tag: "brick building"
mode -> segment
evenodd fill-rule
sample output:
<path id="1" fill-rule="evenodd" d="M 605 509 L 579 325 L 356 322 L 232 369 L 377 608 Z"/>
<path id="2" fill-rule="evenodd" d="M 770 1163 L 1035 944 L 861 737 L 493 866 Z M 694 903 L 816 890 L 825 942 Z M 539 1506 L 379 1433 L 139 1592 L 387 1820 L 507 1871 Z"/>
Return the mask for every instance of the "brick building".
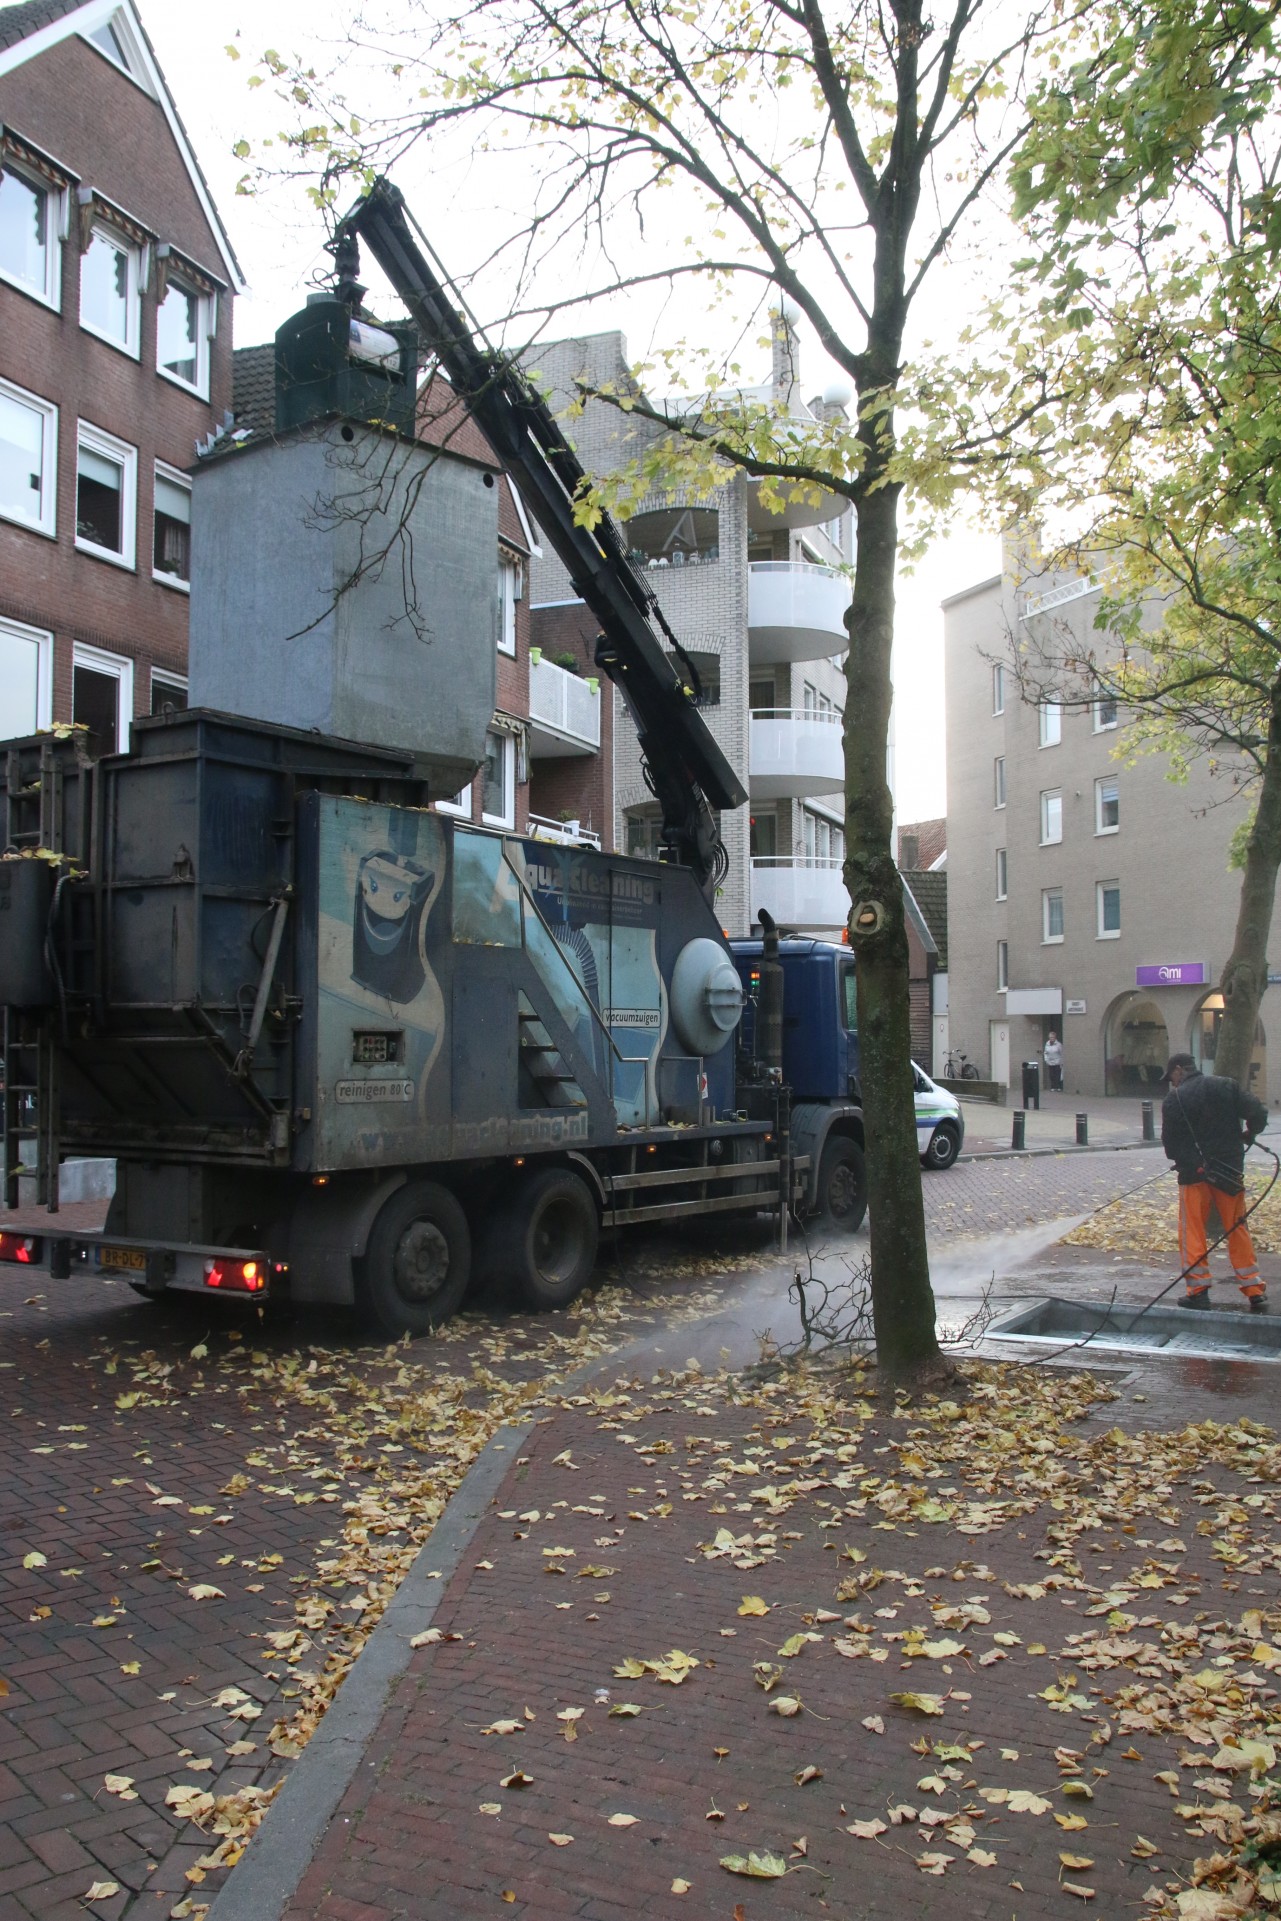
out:
<path id="1" fill-rule="evenodd" d="M 27 0 L 0 9 L 0 738 L 73 719 L 89 725 L 106 752 L 126 744 L 130 719 L 166 704 L 185 704 L 191 469 L 195 446 L 232 403 L 232 298 L 243 282 L 230 245 L 132 0 Z"/>

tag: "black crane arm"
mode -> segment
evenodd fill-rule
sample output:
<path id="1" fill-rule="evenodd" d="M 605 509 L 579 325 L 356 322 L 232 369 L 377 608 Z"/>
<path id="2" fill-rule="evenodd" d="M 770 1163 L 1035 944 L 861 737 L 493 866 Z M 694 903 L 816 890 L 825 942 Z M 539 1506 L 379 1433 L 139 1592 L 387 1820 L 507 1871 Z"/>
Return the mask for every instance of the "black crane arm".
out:
<path id="1" fill-rule="evenodd" d="M 654 631 L 658 625 L 680 651 L 651 591 L 630 564 L 618 525 L 605 513 L 591 530 L 575 522 L 573 505 L 586 476 L 545 401 L 515 363 L 478 343 L 413 235 L 400 190 L 380 177 L 344 218 L 334 246 L 342 276 L 353 282 L 358 267 L 352 242 L 365 242 L 418 327 L 425 348 L 438 357 L 458 395 L 531 505 L 539 525 L 569 572 L 572 585 L 600 624 L 595 662 L 620 689 L 637 729 L 648 781 L 661 809 L 663 842 L 669 859 L 692 869 L 709 897 L 724 871 L 724 854 L 713 810 L 741 806 L 748 797 Z"/>

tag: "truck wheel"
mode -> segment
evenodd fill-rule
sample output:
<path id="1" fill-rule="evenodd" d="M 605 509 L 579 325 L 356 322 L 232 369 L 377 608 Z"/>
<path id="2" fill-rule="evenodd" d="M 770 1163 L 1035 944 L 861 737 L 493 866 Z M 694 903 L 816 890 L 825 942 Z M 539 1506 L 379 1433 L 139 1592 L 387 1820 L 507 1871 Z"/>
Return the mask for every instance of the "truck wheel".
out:
<path id="1" fill-rule="evenodd" d="M 501 1239 L 503 1264 L 526 1306 L 540 1312 L 565 1306 L 577 1297 L 589 1280 L 595 1263 L 600 1226 L 593 1197 L 580 1177 L 567 1169 L 551 1169 L 533 1175 L 517 1190 L 505 1214 Z"/>
<path id="2" fill-rule="evenodd" d="M 362 1304 L 377 1327 L 389 1337 L 426 1335 L 450 1318 L 462 1303 L 470 1276 L 470 1236 L 463 1210 L 453 1195 L 437 1183 L 418 1180 L 396 1191 L 383 1206 L 370 1233 L 363 1265 Z"/>
<path id="3" fill-rule="evenodd" d="M 821 1154 L 816 1195 L 816 1213 L 823 1226 L 834 1231 L 851 1234 L 862 1224 L 866 1211 L 866 1177 L 863 1151 L 856 1142 L 844 1136 L 829 1136 Z"/>
<path id="4" fill-rule="evenodd" d="M 951 1167 L 956 1160 L 959 1152 L 959 1139 L 955 1128 L 944 1123 L 936 1128 L 930 1139 L 923 1157 L 923 1163 L 928 1169 L 943 1170 Z"/>

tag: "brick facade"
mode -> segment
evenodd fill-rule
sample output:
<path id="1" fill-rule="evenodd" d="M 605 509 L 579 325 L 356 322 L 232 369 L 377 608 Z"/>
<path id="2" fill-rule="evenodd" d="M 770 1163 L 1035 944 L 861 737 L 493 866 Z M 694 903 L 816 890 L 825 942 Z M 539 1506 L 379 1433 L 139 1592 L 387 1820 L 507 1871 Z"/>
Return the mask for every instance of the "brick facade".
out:
<path id="1" fill-rule="evenodd" d="M 0 75 L 0 119 L 7 133 L 47 155 L 68 177 L 69 233 L 60 243 L 60 292 L 57 312 L 8 281 L 0 281 L 0 377 L 57 407 L 56 518 L 53 538 L 0 518 L 0 616 L 53 635 L 52 711 L 54 721 L 71 719 L 73 647 L 78 641 L 133 662 L 133 714 L 151 710 L 151 670 L 186 675 L 188 595 L 153 572 L 154 475 L 157 461 L 184 472 L 194 463 L 194 447 L 231 404 L 232 276 L 225 237 L 213 228 L 161 103 L 74 32 Z M 80 325 L 79 190 L 89 189 L 128 217 L 152 242 L 150 284 L 142 285 L 139 351 L 136 359 Z M 135 556 L 130 567 L 76 549 L 77 430 L 79 420 L 136 449 Z M 201 398 L 156 371 L 157 246 L 165 243 L 207 277 L 216 291 L 216 331 L 209 344 L 209 398 Z M 23 715 L 0 717 L 0 735 L 27 721 Z"/>
<path id="2" fill-rule="evenodd" d="M 902 870 L 928 870 L 947 850 L 947 819 L 943 817 L 913 823 L 900 825 L 897 831 L 898 864 Z"/>

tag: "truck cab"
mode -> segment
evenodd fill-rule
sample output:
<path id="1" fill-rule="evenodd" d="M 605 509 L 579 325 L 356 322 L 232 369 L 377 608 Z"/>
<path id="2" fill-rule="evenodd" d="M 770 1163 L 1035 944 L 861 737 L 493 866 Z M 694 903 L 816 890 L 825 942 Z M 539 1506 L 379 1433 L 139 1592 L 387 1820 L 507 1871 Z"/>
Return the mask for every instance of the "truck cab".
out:
<path id="1" fill-rule="evenodd" d="M 810 1207 L 828 1225 L 848 1229 L 861 1223 L 865 1207 L 863 1110 L 860 1084 L 854 956 L 846 945 L 813 937 L 780 937 L 777 956 L 784 973 L 781 1076 L 792 1092 L 792 1151 L 810 1156 Z M 947 1168 L 958 1156 L 964 1137 L 964 1120 L 958 1101 L 914 1064 L 914 1096 L 919 1153 L 926 1168 Z M 758 1053 L 756 1025 L 765 948 L 762 939 L 733 939 L 729 945 L 745 992 L 740 1045 L 748 1056 Z"/>

